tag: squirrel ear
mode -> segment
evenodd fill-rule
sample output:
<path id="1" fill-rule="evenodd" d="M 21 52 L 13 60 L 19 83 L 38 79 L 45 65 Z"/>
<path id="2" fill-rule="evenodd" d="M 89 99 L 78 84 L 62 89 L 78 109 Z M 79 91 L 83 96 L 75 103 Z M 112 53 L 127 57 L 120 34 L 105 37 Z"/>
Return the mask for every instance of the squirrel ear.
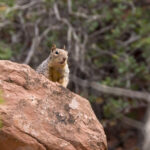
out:
<path id="1" fill-rule="evenodd" d="M 56 49 L 56 45 L 54 43 L 51 48 L 51 51 L 54 51 Z"/>

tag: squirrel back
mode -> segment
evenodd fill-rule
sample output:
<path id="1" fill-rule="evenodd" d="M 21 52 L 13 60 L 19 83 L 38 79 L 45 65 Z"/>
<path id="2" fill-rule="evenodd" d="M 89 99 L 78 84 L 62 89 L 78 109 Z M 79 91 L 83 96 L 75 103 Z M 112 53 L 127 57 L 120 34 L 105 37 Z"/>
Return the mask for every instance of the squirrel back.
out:
<path id="1" fill-rule="evenodd" d="M 36 71 L 39 73 L 44 75 L 45 77 L 54 82 L 57 82 L 61 84 L 62 86 L 67 87 L 69 80 L 69 69 L 67 61 L 68 59 L 68 52 L 64 49 L 59 49 L 55 47 L 57 46 L 53 45 L 51 49 L 51 52 L 47 59 L 44 60 L 38 67 Z"/>

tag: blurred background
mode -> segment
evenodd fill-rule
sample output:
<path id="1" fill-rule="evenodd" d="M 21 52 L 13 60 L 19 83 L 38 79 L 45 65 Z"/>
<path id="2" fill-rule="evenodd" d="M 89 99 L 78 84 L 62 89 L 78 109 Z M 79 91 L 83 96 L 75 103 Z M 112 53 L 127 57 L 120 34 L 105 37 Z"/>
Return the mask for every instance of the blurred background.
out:
<path id="1" fill-rule="evenodd" d="M 24 63 L 29 65 L 35 69 L 42 61 L 48 57 L 52 44 L 56 44 L 59 49 L 65 46 L 69 53 L 70 81 L 68 88 L 72 91 L 88 99 L 89 100 L 96 115 L 104 127 L 107 137 L 109 150 L 150 150 L 149 140 L 148 135 L 150 126 L 147 120 L 149 118 L 148 103 L 150 100 L 150 39 L 150 0 L 88 0 L 14 0 L 0 0 L 0 59 L 8 59 L 20 63 Z"/>

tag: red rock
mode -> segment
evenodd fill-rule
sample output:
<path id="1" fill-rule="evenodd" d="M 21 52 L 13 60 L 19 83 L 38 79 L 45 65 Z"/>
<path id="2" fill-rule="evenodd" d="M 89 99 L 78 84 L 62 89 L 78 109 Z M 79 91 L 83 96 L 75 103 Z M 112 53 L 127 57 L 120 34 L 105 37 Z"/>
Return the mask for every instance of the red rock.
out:
<path id="1" fill-rule="evenodd" d="M 4 61 L 0 60 L 0 88 L 4 102 L 4 103 L 0 105 L 0 116 L 3 126 L 0 130 L 0 150 L 106 150 L 107 148 L 106 137 L 102 126 L 99 122 L 94 114 L 88 101 L 80 96 L 71 92 L 67 89 L 57 84 L 50 81 L 43 76 L 38 74 L 32 69 L 29 66 L 10 62 L 11 61 Z"/>

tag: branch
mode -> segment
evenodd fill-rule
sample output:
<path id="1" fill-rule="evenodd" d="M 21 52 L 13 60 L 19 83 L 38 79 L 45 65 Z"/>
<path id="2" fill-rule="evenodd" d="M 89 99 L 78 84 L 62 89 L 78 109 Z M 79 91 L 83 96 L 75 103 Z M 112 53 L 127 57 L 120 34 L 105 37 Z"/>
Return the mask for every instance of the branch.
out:
<path id="1" fill-rule="evenodd" d="M 141 122 L 130 118 L 125 116 L 121 117 L 123 118 L 120 118 L 121 121 L 129 125 L 130 126 L 135 128 L 141 131 L 145 130 L 143 129 L 144 123 Z"/>
<path id="2" fill-rule="evenodd" d="M 107 26 L 97 31 L 96 31 L 89 36 L 90 39 L 91 37 L 91 39 L 95 37 L 95 36 L 99 36 L 99 35 L 104 33 L 112 29 L 112 27 L 114 26 L 111 25 Z"/>
<path id="3" fill-rule="evenodd" d="M 122 96 L 130 98 L 141 99 L 139 100 L 143 99 L 149 102 L 150 102 L 150 93 L 135 91 L 127 89 L 115 87 L 111 87 L 104 85 L 98 83 L 93 81 L 92 82 L 87 80 L 83 80 L 75 76 L 74 77 L 73 75 L 71 79 L 77 84 L 83 87 L 88 87 L 100 92 L 107 94 L 118 96 Z"/>
<path id="4" fill-rule="evenodd" d="M 133 32 L 131 36 L 127 41 L 124 42 L 120 41 L 117 42 L 120 44 L 125 47 L 129 46 L 131 44 L 137 41 L 141 38 L 139 35 L 135 35 Z"/>
<path id="5" fill-rule="evenodd" d="M 40 37 L 41 40 L 47 36 L 49 32 L 53 30 L 57 30 L 61 28 L 61 26 L 60 25 L 56 26 L 57 25 L 53 26 L 50 26 L 46 28 L 43 32 Z"/>
<path id="6" fill-rule="evenodd" d="M 66 18 L 62 18 L 60 15 L 58 7 L 56 3 L 55 2 L 53 9 L 54 7 L 54 12 L 57 20 L 62 22 L 68 26 L 68 29 L 69 27 L 71 31 L 72 30 L 74 38 L 75 38 L 75 40 L 79 41 L 79 38 L 75 31 L 75 30 L 71 24 Z"/>
<path id="7" fill-rule="evenodd" d="M 6 13 L 7 14 L 15 10 L 24 10 L 36 5 L 39 3 L 43 2 L 43 0 L 39 1 L 38 2 L 36 1 L 31 1 L 31 2 L 24 5 L 19 5 L 17 4 L 12 7 L 7 8 Z"/>
<path id="8" fill-rule="evenodd" d="M 11 24 L 11 22 L 7 20 L 1 23 L 0 24 L 0 28 L 6 27 L 6 26 Z"/>
<path id="9" fill-rule="evenodd" d="M 39 35 L 39 29 L 36 23 L 35 25 L 35 29 L 34 27 L 35 32 L 35 36 L 32 41 L 32 44 L 29 51 L 27 56 L 24 62 L 25 64 L 29 64 L 32 57 L 37 47 L 38 47 L 41 40 L 40 36 Z"/>
<path id="10" fill-rule="evenodd" d="M 53 8 L 54 10 L 55 15 L 57 20 L 62 22 L 67 25 L 69 30 L 71 30 L 68 32 L 72 33 L 73 37 L 75 41 L 75 56 L 74 57 L 76 61 L 79 61 L 79 57 L 80 47 L 81 43 L 80 45 L 80 39 L 75 30 L 71 24 L 66 18 L 62 18 L 60 15 L 59 10 L 57 4 L 58 3 L 55 3 Z M 69 40 L 69 36 L 68 34 L 68 38 Z"/>
<path id="11" fill-rule="evenodd" d="M 32 57 L 34 53 L 40 42 L 39 37 L 37 36 L 32 40 L 32 44 L 28 54 L 24 62 L 24 64 L 29 64 Z"/>
<path id="12" fill-rule="evenodd" d="M 82 19 L 87 19 L 88 22 L 89 20 L 89 22 L 97 19 L 101 19 L 102 17 L 103 16 L 97 15 L 90 15 L 89 17 L 89 15 L 82 12 L 77 11 L 79 12 L 73 12 L 72 7 L 72 0 L 67 0 L 68 8 L 68 10 L 69 14 L 74 16 L 84 18 Z"/>
<path id="13" fill-rule="evenodd" d="M 150 131 L 150 106 L 149 104 L 146 116 L 146 122 L 144 128 L 143 134 L 144 136 L 143 146 L 143 150 L 149 150 L 150 146 L 150 133 L 149 135 Z"/>

